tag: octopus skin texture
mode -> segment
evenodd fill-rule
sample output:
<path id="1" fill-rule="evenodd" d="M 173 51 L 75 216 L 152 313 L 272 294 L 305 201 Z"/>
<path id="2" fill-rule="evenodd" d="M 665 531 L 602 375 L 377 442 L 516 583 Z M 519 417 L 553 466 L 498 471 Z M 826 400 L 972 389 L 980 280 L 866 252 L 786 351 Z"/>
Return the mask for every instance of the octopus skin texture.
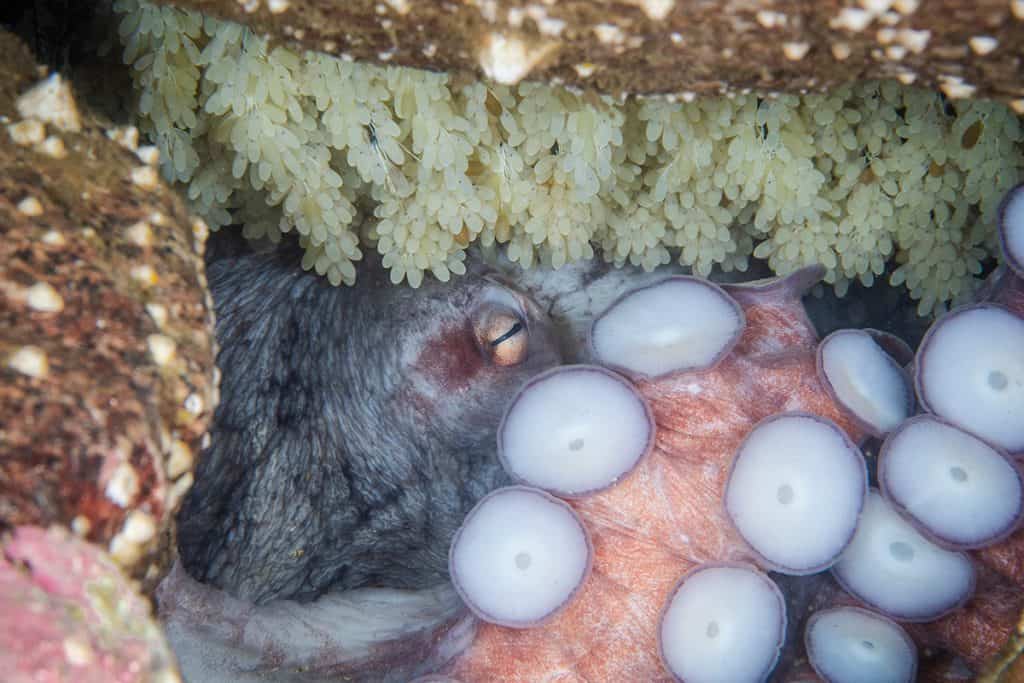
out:
<path id="1" fill-rule="evenodd" d="M 327 592 L 375 586 L 405 589 L 427 588 L 446 580 L 447 542 L 474 501 L 506 478 L 492 457 L 494 432 L 507 397 L 529 376 L 559 361 L 543 312 L 527 298 L 484 272 L 416 291 L 389 285 L 378 263 L 365 262 L 358 286 L 335 289 L 298 267 L 298 253 L 287 249 L 268 253 L 230 253 L 209 263 L 208 277 L 216 311 L 222 398 L 195 480 L 178 516 L 178 545 L 183 566 L 193 578 L 257 605 L 280 599 L 308 602 Z"/>
<path id="2" fill-rule="evenodd" d="M 435 668 L 463 647 L 474 627 L 447 581 L 447 546 L 466 513 L 481 496 L 508 481 L 495 456 L 495 433 L 507 400 L 526 379 L 562 360 L 545 311 L 495 270 L 478 263 L 463 277 L 414 290 L 390 285 L 385 269 L 371 257 L 362 263 L 358 286 L 335 288 L 298 266 L 302 254 L 292 246 L 260 252 L 229 236 L 218 235 L 208 258 L 208 278 L 217 316 L 221 400 L 195 480 L 177 518 L 178 562 L 157 592 L 160 615 L 187 680 L 306 680 L 358 675 L 364 680 L 397 680 Z"/>

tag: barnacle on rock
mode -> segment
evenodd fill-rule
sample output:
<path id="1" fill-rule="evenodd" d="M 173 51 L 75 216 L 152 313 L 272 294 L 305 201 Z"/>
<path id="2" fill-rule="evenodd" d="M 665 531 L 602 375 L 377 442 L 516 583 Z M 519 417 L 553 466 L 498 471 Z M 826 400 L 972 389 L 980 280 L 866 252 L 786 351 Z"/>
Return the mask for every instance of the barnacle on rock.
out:
<path id="1" fill-rule="evenodd" d="M 547 85 L 463 83 L 445 74 L 354 64 L 331 56 L 276 47 L 240 26 L 139 0 L 117 0 L 125 49 L 139 93 L 140 127 L 160 147 L 163 176 L 187 186 L 188 197 L 213 228 L 241 222 L 248 236 L 275 239 L 294 228 L 307 252 L 304 263 L 335 283 L 352 282 L 362 246 L 379 250 L 394 280 L 417 286 L 427 272 L 442 280 L 464 271 L 464 252 L 471 243 L 502 243 L 513 262 L 556 266 L 593 255 L 595 246 L 609 262 L 653 268 L 675 259 L 699 273 L 746 268 L 751 256 L 764 259 L 780 275 L 819 262 L 840 294 L 856 279 L 869 286 L 894 261 L 891 283 L 907 285 L 923 316 L 973 292 L 983 260 L 998 252 L 994 221 L 1000 197 L 1024 176 L 1021 121 L 1007 107 L 990 102 L 948 101 L 938 93 L 887 82 L 861 82 L 823 94 L 705 98 L 682 102 L 660 96 L 619 101 Z"/>

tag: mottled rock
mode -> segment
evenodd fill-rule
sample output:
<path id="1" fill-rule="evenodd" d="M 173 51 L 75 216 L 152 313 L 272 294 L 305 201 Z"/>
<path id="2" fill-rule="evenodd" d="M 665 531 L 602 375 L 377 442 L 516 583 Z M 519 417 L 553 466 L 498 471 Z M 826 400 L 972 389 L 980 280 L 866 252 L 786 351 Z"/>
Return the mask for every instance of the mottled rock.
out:
<path id="1" fill-rule="evenodd" d="M 610 93 L 717 93 L 747 89 L 791 92 L 829 87 L 852 80 L 896 78 L 905 83 L 941 88 L 948 97 L 994 97 L 1012 103 L 1019 112 L 1024 111 L 1024 85 L 1019 76 L 1024 47 L 1024 0 L 863 0 L 859 3 L 840 0 L 757 0 L 750 2 L 695 2 L 691 0 L 566 0 L 557 3 L 522 0 L 481 0 L 473 2 L 427 2 L 417 0 L 159 0 L 250 25 L 262 33 L 315 50 L 378 63 L 473 72 L 504 83 L 524 79 L 563 83 Z"/>
<path id="2" fill-rule="evenodd" d="M 180 682 L 174 660 L 147 601 L 138 594 L 131 583 L 105 552 L 59 528 L 17 527 L 3 544 L 0 556 L 0 670 L 8 683 L 48 683 L 67 680 L 77 683 L 127 683 L 133 680 L 166 683 Z"/>
<path id="3" fill-rule="evenodd" d="M 108 133 L 111 127 L 73 102 L 72 86 L 56 77 L 31 91 L 45 77 L 26 48 L 9 34 L 0 32 L 0 373 L 0 533 L 25 525 L 64 527 L 105 549 L 130 575 L 152 585 L 167 564 L 161 556 L 172 515 L 192 479 L 192 465 L 216 401 L 211 314 L 202 267 L 206 226 L 191 217 L 179 197 L 156 180 L 156 172 L 133 151 L 129 136 Z"/>

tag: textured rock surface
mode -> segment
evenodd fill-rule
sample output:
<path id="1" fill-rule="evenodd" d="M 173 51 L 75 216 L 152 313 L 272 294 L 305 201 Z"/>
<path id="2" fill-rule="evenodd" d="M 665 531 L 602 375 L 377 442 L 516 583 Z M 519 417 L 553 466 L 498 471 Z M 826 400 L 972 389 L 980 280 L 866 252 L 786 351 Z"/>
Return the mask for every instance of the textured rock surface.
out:
<path id="1" fill-rule="evenodd" d="M 522 78 L 562 82 L 607 92 L 682 92 L 711 93 L 748 88 L 795 91 L 829 86 L 855 79 L 896 78 L 945 88 L 950 96 L 992 96 L 1024 106 L 1024 88 L 1019 75 L 1024 40 L 1024 3 L 1019 0 L 880 0 L 873 2 L 794 0 L 708 2 L 691 0 L 646 0 L 534 2 L 527 0 L 469 0 L 442 3 L 411 0 L 359 0 L 341 3 L 330 0 L 162 0 L 172 4 L 248 24 L 277 38 L 310 48 L 362 60 L 449 70 L 468 70 L 506 81 Z"/>
<path id="2" fill-rule="evenodd" d="M 132 584 L 103 551 L 57 528 L 46 531 L 38 527 L 18 527 L 2 545 L 0 567 L 0 668 L 7 683 L 73 681 L 80 683 L 127 683 L 132 680 L 165 683 L 180 681 L 173 658 L 147 601 L 134 592 Z"/>
<path id="3" fill-rule="evenodd" d="M 134 130 L 110 130 L 88 112 L 77 113 L 66 87 L 54 81 L 26 98 L 25 94 L 44 74 L 35 69 L 33 56 L 11 34 L 0 34 L 0 198 L 0 533 L 21 525 L 64 526 L 105 549 L 134 577 L 154 581 L 165 563 L 158 556 L 171 515 L 192 479 L 192 464 L 216 400 L 210 313 L 201 261 L 206 226 L 191 219 L 178 197 L 159 182 L 154 168 L 143 161 L 152 150 L 136 148 Z"/>

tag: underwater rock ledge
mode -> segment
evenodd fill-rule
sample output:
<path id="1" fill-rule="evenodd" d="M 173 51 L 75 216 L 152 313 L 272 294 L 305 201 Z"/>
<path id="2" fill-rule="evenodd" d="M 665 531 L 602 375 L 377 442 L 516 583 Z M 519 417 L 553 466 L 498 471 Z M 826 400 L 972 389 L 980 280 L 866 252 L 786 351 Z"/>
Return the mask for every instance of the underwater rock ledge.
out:
<path id="1" fill-rule="evenodd" d="M 116 128 L 77 105 L 69 84 L 56 75 L 45 80 L 29 50 L 8 32 L 0 33 L 0 280 L 0 534 L 19 528 L 60 526 L 107 551 L 125 573 L 152 588 L 165 570 L 168 526 L 192 480 L 192 470 L 217 399 L 214 376 L 212 320 L 202 263 L 206 226 L 190 215 L 181 199 L 161 181 L 151 162 L 156 149 L 138 146 L 135 128 Z"/>
<path id="2" fill-rule="evenodd" d="M 241 23 L 283 42 L 360 61 L 452 71 L 467 71 L 509 84 L 526 79 L 595 89 L 605 93 L 677 93 L 718 94 L 748 90 L 797 92 L 831 87 L 854 80 L 895 78 L 927 87 L 944 87 L 950 97 L 987 97 L 1016 102 L 1017 112 L 1024 111 L 1024 88 L 1018 75 L 1024 47 L 1024 3 L 1019 0 L 931 0 L 881 0 L 860 2 L 788 0 L 714 3 L 685 0 L 648 0 L 533 2 L 518 0 L 489 0 L 439 3 L 410 0 L 358 0 L 340 3 L 329 0 L 159 0 L 164 3 Z"/>

